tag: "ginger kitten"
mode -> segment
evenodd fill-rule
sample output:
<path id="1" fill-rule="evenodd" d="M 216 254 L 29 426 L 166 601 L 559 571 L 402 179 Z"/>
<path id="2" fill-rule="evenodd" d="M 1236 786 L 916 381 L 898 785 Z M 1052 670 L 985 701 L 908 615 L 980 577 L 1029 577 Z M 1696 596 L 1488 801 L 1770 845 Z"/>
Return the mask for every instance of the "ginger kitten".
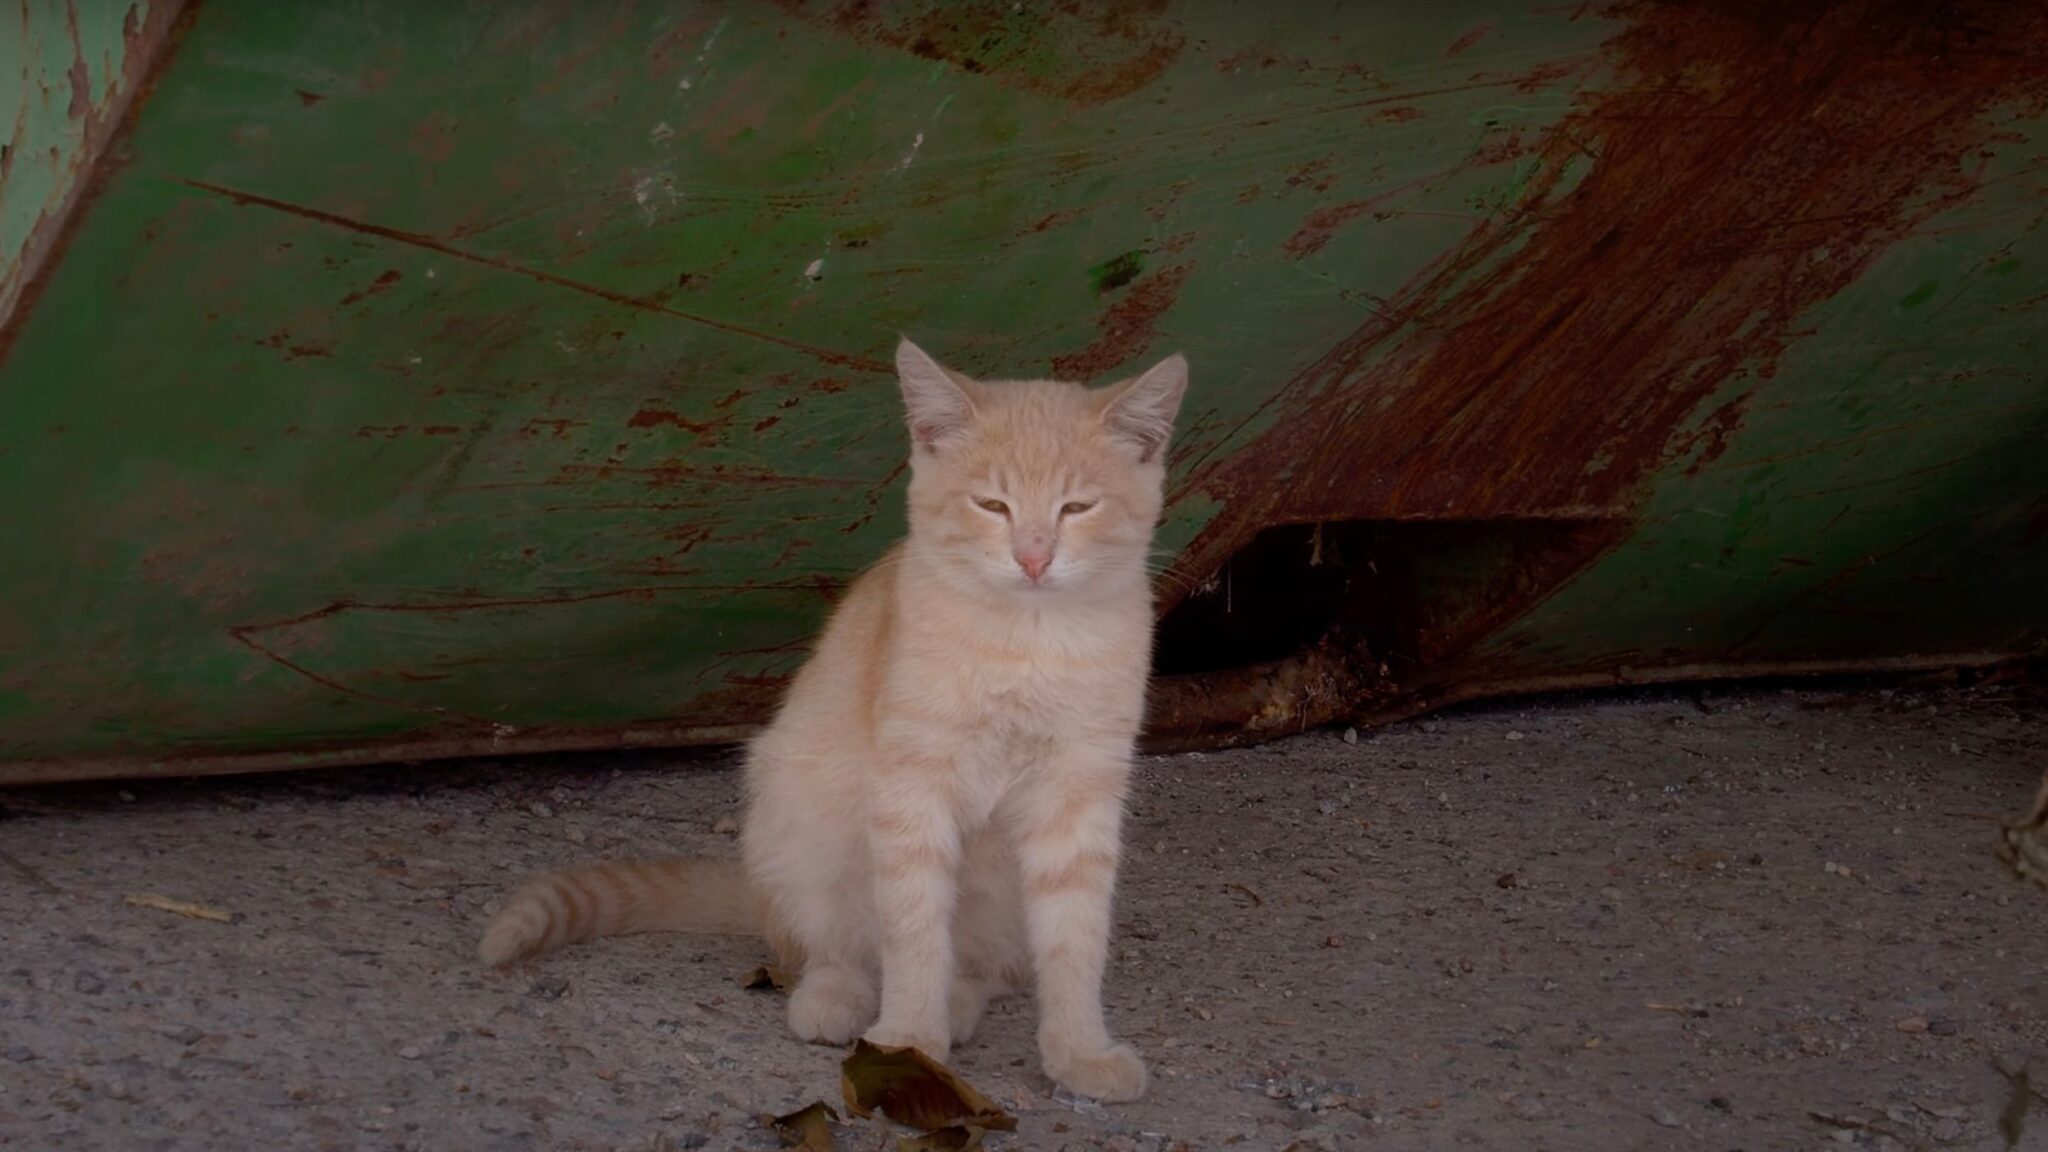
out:
<path id="1" fill-rule="evenodd" d="M 1140 725 L 1154 621 L 1146 560 L 1162 504 L 1164 450 L 1187 383 L 1187 362 L 1177 354 L 1126 383 L 1099 390 L 1054 381 L 977 382 L 946 368 L 905 339 L 896 356 L 911 437 L 908 537 L 849 587 L 772 723 L 748 748 L 742 864 L 685 860 L 603 863 L 529 880 L 489 924 L 479 952 L 493 966 L 601 935 L 660 930 L 764 934 L 796 981 L 787 1002 L 790 1028 L 804 1041 L 915 1046 L 939 1061 L 973 1033 L 990 998 L 1036 984 L 1044 1069 L 1070 1091 L 1105 1100 L 1134 1100 L 1147 1086 L 1144 1063 L 1107 1031 L 1100 1001 L 1131 756 Z"/>

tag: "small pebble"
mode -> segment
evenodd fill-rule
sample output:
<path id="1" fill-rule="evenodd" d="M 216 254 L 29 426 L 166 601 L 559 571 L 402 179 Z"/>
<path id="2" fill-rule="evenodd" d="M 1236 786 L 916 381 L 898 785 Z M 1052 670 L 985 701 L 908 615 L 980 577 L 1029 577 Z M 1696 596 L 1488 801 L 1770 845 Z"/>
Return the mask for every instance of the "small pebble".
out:
<path id="1" fill-rule="evenodd" d="M 1502 874 L 1495 879 L 1496 886 L 1502 889 L 1512 889 L 1518 886 L 1518 879 L 1517 874 L 1511 871 Z"/>
<path id="2" fill-rule="evenodd" d="M 1355 745 L 1358 741 L 1358 733 L 1356 728 L 1347 728 L 1343 734 L 1343 739 L 1346 744 L 1351 744 Z"/>
<path id="3" fill-rule="evenodd" d="M 538 998 L 557 999 L 566 994 L 570 984 L 565 977 L 557 975 L 546 975 L 536 979 L 530 989 L 530 995 Z"/>
<path id="4" fill-rule="evenodd" d="M 408 1045 L 399 1049 L 397 1054 L 401 1059 L 410 1060 L 419 1060 L 423 1054 L 420 1048 Z"/>
<path id="5" fill-rule="evenodd" d="M 1510 730 L 1505 735 L 1505 739 L 1510 742 L 1519 742 L 1527 738 L 1524 733 L 1518 730 Z"/>
<path id="6" fill-rule="evenodd" d="M 1913 1015 L 1899 1019 L 1895 1023 L 1895 1028 L 1898 1032 L 1913 1034 L 1929 1032 L 1930 1024 L 1925 1016 Z"/>
<path id="7" fill-rule="evenodd" d="M 554 809 L 546 803 L 535 801 L 528 806 L 528 810 L 531 815 L 542 818 L 552 818 L 555 814 Z"/>
<path id="8" fill-rule="evenodd" d="M 587 833 L 582 829 L 578 827 L 571 827 L 565 833 L 565 838 L 571 842 L 577 844 L 584 844 L 587 840 Z"/>
<path id="9" fill-rule="evenodd" d="M 1928 1031 L 1934 1036 L 1952 1036 L 1957 1033 L 1958 1027 L 1953 1021 L 1945 1019 L 1934 1019 L 1928 1023 Z"/>
<path id="10" fill-rule="evenodd" d="M 733 835 L 739 831 L 739 826 L 736 820 L 729 816 L 722 816 L 714 822 L 711 829 L 713 833 L 723 835 Z"/>
<path id="11" fill-rule="evenodd" d="M 76 975 L 74 985 L 78 992 L 88 995 L 96 995 L 102 992 L 105 987 L 104 979 L 97 974 L 89 970 L 81 970 Z"/>

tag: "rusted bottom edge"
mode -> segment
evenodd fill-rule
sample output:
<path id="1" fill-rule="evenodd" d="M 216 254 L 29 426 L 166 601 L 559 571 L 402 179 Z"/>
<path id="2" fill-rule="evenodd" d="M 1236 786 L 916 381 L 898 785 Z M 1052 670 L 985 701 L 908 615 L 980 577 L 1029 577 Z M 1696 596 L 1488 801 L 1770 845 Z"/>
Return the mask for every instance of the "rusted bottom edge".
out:
<path id="1" fill-rule="evenodd" d="M 104 780 L 166 779 L 366 766 L 400 763 L 505 757 L 552 753 L 673 749 L 738 744 L 759 730 L 757 725 L 677 724 L 643 724 L 612 728 L 564 731 L 559 729 L 500 735 L 472 735 L 379 741 L 328 747 L 180 755 L 31 760 L 0 763 L 0 788 Z"/>
<path id="2" fill-rule="evenodd" d="M 1166 718 L 1174 726 L 1148 732 L 1142 746 L 1150 754 L 1225 748 L 1261 743 L 1337 722 L 1377 727 L 1462 703 L 1579 691 L 1696 682 L 1859 675 L 1885 676 L 1985 669 L 2029 658 L 2026 652 L 1975 652 L 1874 658 L 1762 662 L 1693 663 L 1474 681 L 1363 705 L 1332 690 L 1341 683 L 1341 675 L 1315 666 L 1305 670 L 1276 665 L 1255 679 L 1280 691 L 1255 704 L 1234 690 L 1202 690 L 1192 682 L 1211 677 L 1176 678 L 1159 684 L 1162 693 L 1198 693 L 1220 704 L 1251 705 L 1231 717 L 1188 710 Z M 643 724 L 616 728 L 390 740 L 333 747 L 153 757 L 145 756 L 26 760 L 0 764 L 0 788 L 98 781 L 182 778 L 575 752 L 673 749 L 737 744 L 760 730 L 752 724 Z"/>
<path id="3" fill-rule="evenodd" d="M 1306 682 L 1343 686 L 1349 674 L 1318 649 L 1250 676 L 1238 676 L 1243 682 L 1224 692 L 1190 685 L 1177 689 L 1175 724 L 1149 732 L 1142 743 L 1145 753 L 1162 754 L 1251 746 L 1336 723 L 1380 727 L 1466 703 L 1623 688 L 1693 683 L 1859 676 L 1879 677 L 1982 670 L 2029 660 L 2031 652 L 2006 651 L 1827 659 L 1688 663 L 1464 681 L 1391 693 L 1352 690 L 1341 698 L 1328 689 L 1279 695 L 1268 687 Z M 1219 711 L 1203 714 L 1202 707 L 1226 702 L 1239 705 L 1234 721 Z"/>

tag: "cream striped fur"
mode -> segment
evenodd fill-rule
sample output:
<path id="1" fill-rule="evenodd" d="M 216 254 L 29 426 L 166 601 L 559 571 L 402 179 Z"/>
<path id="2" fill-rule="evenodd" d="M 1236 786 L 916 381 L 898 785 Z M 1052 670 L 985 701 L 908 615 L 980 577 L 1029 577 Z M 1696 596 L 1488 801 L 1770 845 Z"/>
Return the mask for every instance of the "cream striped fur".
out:
<path id="1" fill-rule="evenodd" d="M 1187 383 L 1186 361 L 1175 355 L 1136 378 L 1100 391 L 1053 381 L 977 382 L 944 367 L 906 340 L 896 356 L 912 439 L 908 537 L 850 587 L 769 728 L 749 746 L 741 864 L 674 860 L 598 864 L 528 881 L 492 920 L 479 951 L 497 965 L 598 936 L 656 930 L 763 934 L 796 979 L 788 1002 L 789 1025 L 801 1039 L 837 1045 L 861 1035 L 878 1044 L 915 1046 L 941 1061 L 971 1036 L 990 998 L 1036 986 L 1044 1068 L 1068 1090 L 1106 1100 L 1136 1099 L 1147 1085 L 1142 1060 L 1107 1030 L 1101 995 L 1132 748 L 1140 725 L 1153 622 L 1147 559 L 1162 502 L 1164 450 Z"/>

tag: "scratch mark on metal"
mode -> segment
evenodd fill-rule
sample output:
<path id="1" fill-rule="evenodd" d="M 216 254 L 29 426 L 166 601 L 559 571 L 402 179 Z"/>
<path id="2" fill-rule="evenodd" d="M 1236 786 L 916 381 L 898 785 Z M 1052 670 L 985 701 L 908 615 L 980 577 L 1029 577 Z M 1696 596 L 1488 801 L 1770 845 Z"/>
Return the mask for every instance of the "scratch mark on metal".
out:
<path id="1" fill-rule="evenodd" d="M 249 633 L 271 626 L 232 626 L 227 631 L 229 636 L 239 644 L 268 660 L 308 680 L 342 694 L 413 712 L 442 717 L 454 716 L 480 724 L 489 723 L 483 718 L 460 713 L 435 705 L 425 705 L 401 700 L 360 689 L 333 679 L 300 664 L 252 639 Z"/>
<path id="2" fill-rule="evenodd" d="M 626 308 L 665 315 L 716 330 L 803 352 L 823 363 L 880 374 L 890 373 L 890 366 L 872 357 L 823 348 L 700 314 L 688 312 L 510 261 L 458 248 L 430 236 L 352 219 L 341 215 L 203 181 L 173 177 L 175 183 L 230 200 L 239 206 L 256 206 L 443 254 L 450 257 L 595 297 Z"/>

